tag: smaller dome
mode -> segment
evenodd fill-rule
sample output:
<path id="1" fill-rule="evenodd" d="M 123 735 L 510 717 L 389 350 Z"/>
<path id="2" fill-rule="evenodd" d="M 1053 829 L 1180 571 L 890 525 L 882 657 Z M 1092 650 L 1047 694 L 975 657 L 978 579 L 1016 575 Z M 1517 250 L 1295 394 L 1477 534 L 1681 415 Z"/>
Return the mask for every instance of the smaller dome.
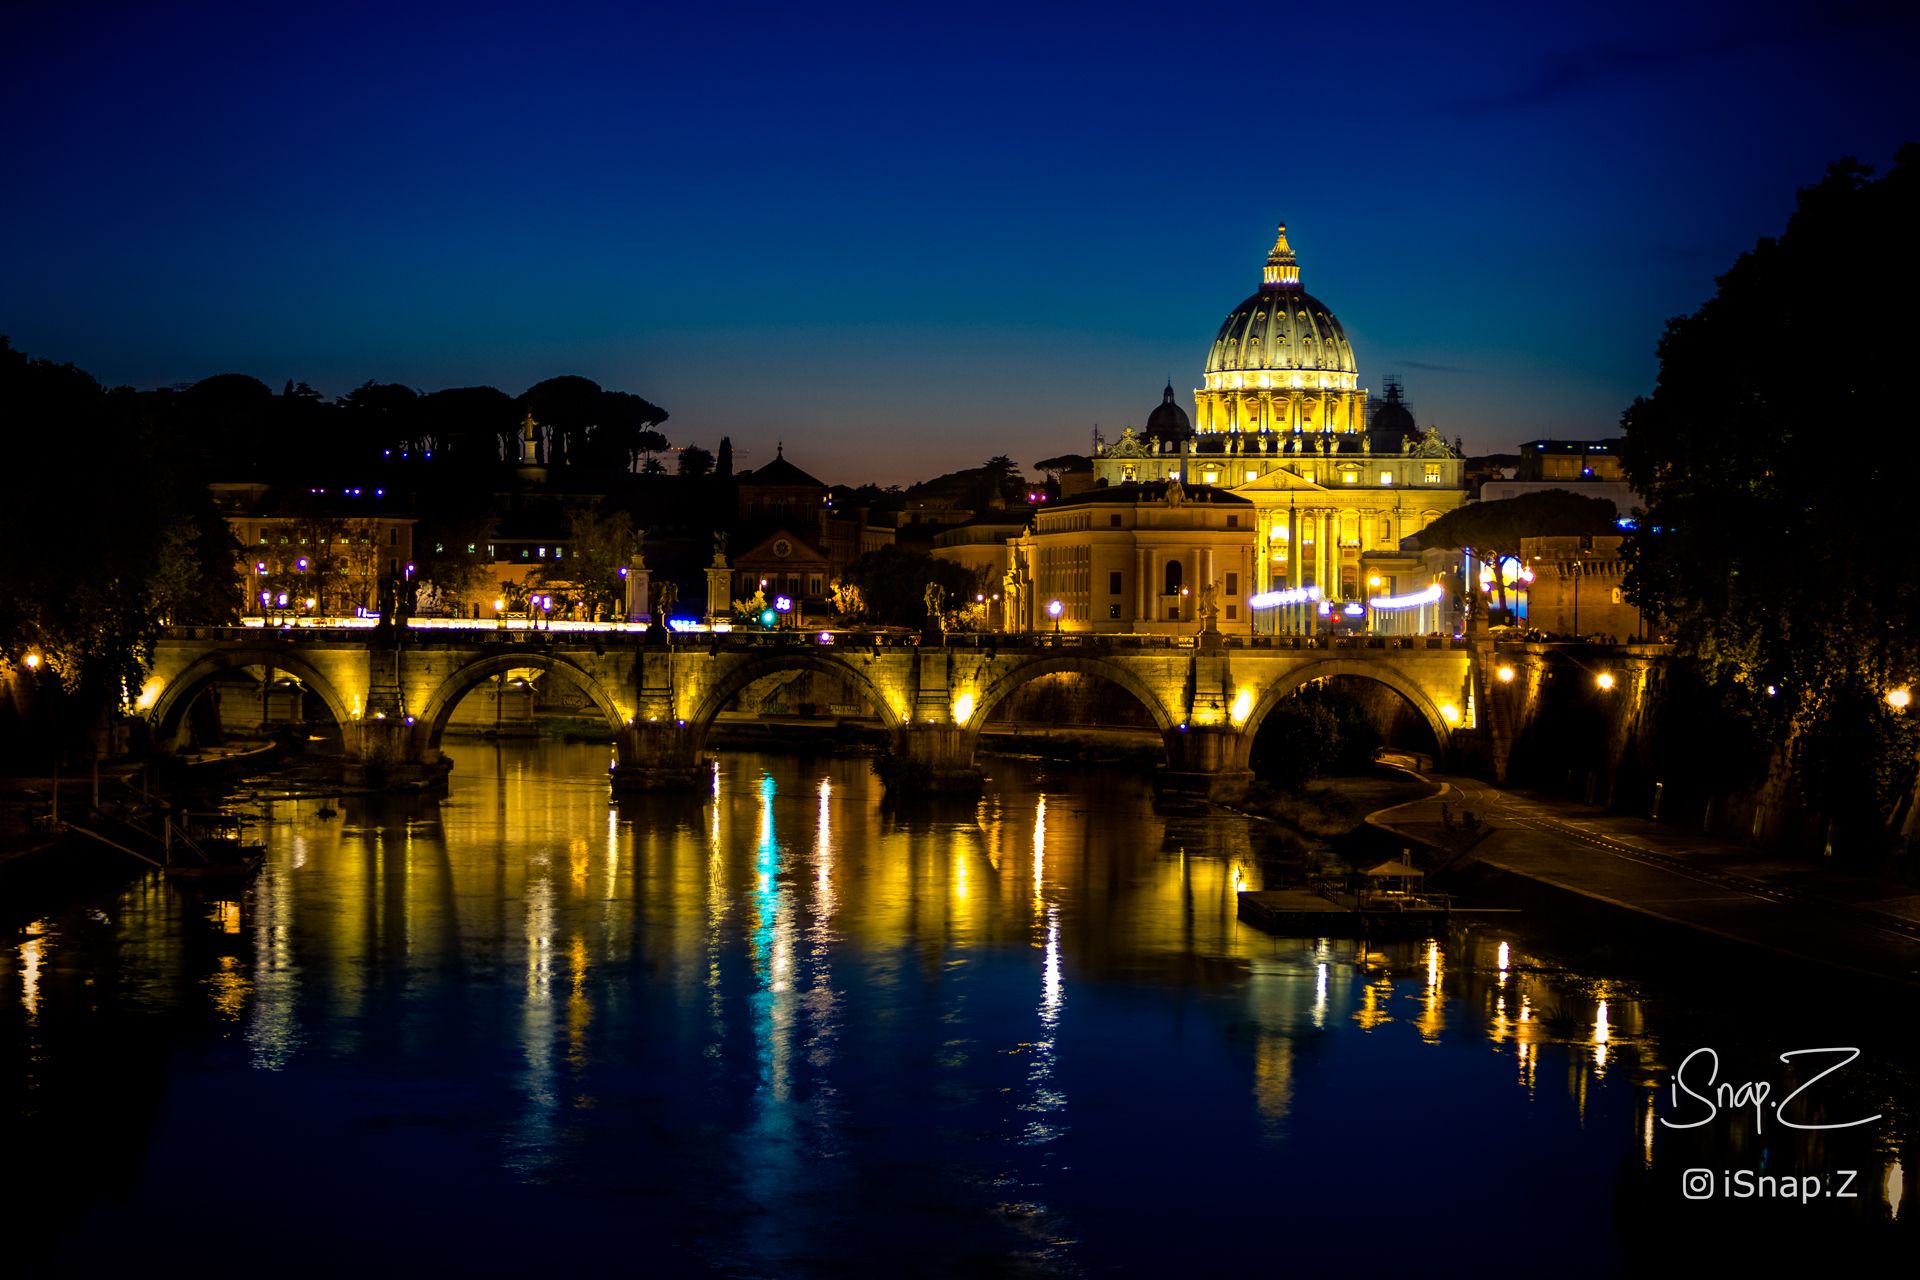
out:
<path id="1" fill-rule="evenodd" d="M 1384 380 L 1384 395 L 1369 405 L 1369 421 L 1367 430 L 1371 448 L 1377 452 L 1400 452 L 1408 440 L 1418 440 L 1420 431 L 1405 397 L 1401 381 L 1397 376 L 1389 375 Z"/>
<path id="2" fill-rule="evenodd" d="M 1176 401 L 1174 389 L 1169 381 L 1164 391 L 1162 403 L 1154 409 L 1147 418 L 1143 434 L 1156 439 L 1177 442 L 1181 441 L 1192 435 L 1193 431 L 1189 417 Z"/>

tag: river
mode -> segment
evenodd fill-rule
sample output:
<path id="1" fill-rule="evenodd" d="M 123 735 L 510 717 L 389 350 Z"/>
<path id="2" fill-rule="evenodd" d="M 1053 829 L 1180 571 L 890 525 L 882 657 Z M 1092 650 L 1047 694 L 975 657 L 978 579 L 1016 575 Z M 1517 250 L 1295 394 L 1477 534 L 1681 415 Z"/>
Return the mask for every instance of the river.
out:
<path id="1" fill-rule="evenodd" d="M 652 1275 L 1177 1275 L 1217 1266 L 1583 1276 L 1844 1246 L 1850 1259 L 1914 1254 L 1916 1206 L 1904 1188 L 1920 1094 L 1907 1004 L 1846 978 L 1572 930 L 1540 916 L 1494 917 L 1441 938 L 1385 944 L 1270 937 L 1236 921 L 1235 889 L 1262 886 L 1262 830 L 1232 813 L 1160 813 L 1142 775 L 995 759 L 979 806 L 933 817 L 893 815 L 862 760 L 725 753 L 708 796 L 610 805 L 604 746 L 455 744 L 452 793 L 437 805 L 279 803 L 265 810 L 268 863 L 238 902 L 195 898 L 151 877 L 40 918 L 18 918 L 0 961 L 0 1048 L 14 1255 L 82 1274 L 184 1261 L 202 1275 L 446 1267 L 483 1275 L 581 1263 Z M 1720 1082 L 1765 1084 L 1757 1121 L 1750 1088 L 1713 1113 L 1671 1085 L 1687 1054 L 1715 1050 Z M 1846 1047 L 1861 1055 L 1778 1110 L 1774 1105 L 1838 1055 L 1778 1059 L 1790 1050 Z M 1706 1169 L 1711 1200 L 1689 1200 L 1688 1169 Z M 1707 1059 L 1695 1055 L 1683 1079 L 1706 1095 Z"/>

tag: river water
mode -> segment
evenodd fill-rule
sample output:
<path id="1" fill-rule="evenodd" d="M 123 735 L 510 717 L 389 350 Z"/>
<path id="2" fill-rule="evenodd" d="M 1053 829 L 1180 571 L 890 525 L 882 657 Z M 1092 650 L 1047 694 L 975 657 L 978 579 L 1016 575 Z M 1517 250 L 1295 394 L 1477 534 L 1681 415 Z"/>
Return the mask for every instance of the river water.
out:
<path id="1" fill-rule="evenodd" d="M 1234 814 L 1158 812 L 1142 776 L 996 760 L 979 806 L 936 816 L 894 816 L 862 760 L 723 754 L 709 796 L 618 806 L 608 803 L 604 746 L 459 745 L 445 802 L 321 815 L 313 801 L 267 809 L 268 864 L 238 902 L 199 899 L 150 877 L 18 926 L 0 961 L 6 1192 L 13 1255 L 87 1273 L 183 1260 L 205 1275 L 444 1266 L 482 1275 L 583 1263 L 663 1275 L 1182 1275 L 1223 1264 L 1456 1275 L 1669 1273 L 1668 1264 L 1836 1247 L 1854 1262 L 1914 1255 L 1916 1203 L 1904 1188 L 1920 1091 L 1910 1039 L 1913 1008 L 1852 980 L 1669 943 L 1577 932 L 1534 911 L 1397 944 L 1270 937 L 1235 920 L 1235 889 L 1262 887 L 1264 832 Z M 1697 1048 L 1717 1051 L 1720 1082 L 1765 1082 L 1763 1106 L 1708 1112 L 1669 1083 Z M 1773 1104 L 1838 1056 L 1778 1059 L 1780 1052 L 1841 1046 L 1862 1054 L 1777 1112 Z M 1785 1176 L 1821 1179 L 1815 1199 L 1779 1198 Z M 1715 1199 L 1688 1200 L 1683 1171 L 1699 1168 Z M 1684 1078 L 1711 1096 L 1700 1056 Z"/>

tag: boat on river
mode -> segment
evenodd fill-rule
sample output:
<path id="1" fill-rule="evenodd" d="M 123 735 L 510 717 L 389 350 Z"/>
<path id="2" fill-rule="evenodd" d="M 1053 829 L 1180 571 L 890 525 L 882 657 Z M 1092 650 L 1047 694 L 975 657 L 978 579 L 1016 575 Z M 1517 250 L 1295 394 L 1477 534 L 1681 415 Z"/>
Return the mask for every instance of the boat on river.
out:
<path id="1" fill-rule="evenodd" d="M 257 871 L 264 857 L 264 845 L 258 842 L 248 843 L 240 819 L 230 814 L 186 815 L 176 830 L 170 820 L 163 871 L 170 880 L 201 884 L 227 884 L 244 882 Z"/>

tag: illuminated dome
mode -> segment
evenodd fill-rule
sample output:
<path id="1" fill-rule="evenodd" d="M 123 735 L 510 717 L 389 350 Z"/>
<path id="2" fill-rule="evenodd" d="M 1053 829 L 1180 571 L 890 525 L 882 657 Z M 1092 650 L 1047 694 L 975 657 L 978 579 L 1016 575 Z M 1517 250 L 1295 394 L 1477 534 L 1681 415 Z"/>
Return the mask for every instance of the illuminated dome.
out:
<path id="1" fill-rule="evenodd" d="M 1311 431 L 1354 432 L 1364 423 L 1365 392 L 1358 389 L 1353 347 L 1330 309 L 1302 289 L 1300 269 L 1282 223 L 1267 261 L 1261 287 L 1227 315 L 1209 351 L 1204 368 L 1205 385 L 1197 391 L 1200 432 L 1237 431 L 1284 432 Z"/>

